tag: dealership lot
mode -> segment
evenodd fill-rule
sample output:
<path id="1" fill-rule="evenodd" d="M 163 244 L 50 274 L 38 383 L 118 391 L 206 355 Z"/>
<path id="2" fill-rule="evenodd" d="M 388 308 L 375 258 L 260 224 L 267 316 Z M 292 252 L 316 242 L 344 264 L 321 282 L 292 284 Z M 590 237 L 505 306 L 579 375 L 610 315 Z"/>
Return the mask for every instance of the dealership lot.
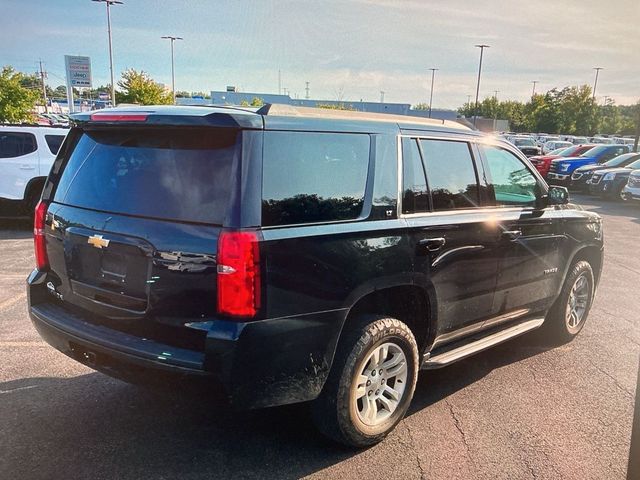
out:
<path id="1" fill-rule="evenodd" d="M 383 443 L 365 451 L 347 451 L 328 442 L 312 427 L 304 405 L 249 412 L 233 412 L 199 392 L 152 392 L 114 380 L 80 365 L 44 344 L 31 326 L 26 313 L 24 281 L 33 264 L 29 225 L 18 222 L 0 223 L 0 352 L 4 360 L 0 369 L 0 478 L 296 478 L 306 476 L 317 478 L 624 478 L 627 466 L 640 343 L 640 302 L 635 292 L 640 274 L 640 261 L 636 248 L 640 227 L 640 205 L 598 202 L 578 195 L 573 200 L 604 216 L 606 255 L 603 278 L 589 321 L 575 342 L 554 348 L 534 333 L 473 357 L 446 369 L 421 373 L 414 401 L 406 419 Z"/>

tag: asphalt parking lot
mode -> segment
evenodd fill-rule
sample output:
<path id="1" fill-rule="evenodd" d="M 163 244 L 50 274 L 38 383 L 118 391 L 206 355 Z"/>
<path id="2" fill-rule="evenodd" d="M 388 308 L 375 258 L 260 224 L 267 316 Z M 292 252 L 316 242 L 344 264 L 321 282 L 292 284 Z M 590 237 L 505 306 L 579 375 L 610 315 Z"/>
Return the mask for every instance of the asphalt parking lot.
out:
<path id="1" fill-rule="evenodd" d="M 421 373 L 410 414 L 383 443 L 364 451 L 345 450 L 332 444 L 315 432 L 304 405 L 240 413 L 211 402 L 200 392 L 152 392 L 104 376 L 74 362 L 40 341 L 27 316 L 24 282 L 33 264 L 30 225 L 20 222 L 0 223 L 0 414 L 0 478 L 174 479 L 217 478 L 310 478 L 546 479 L 625 479 L 629 452 L 640 345 L 640 257 L 637 252 L 640 229 L 640 205 L 598 202 L 588 197 L 575 196 L 573 200 L 603 215 L 605 224 L 606 258 L 601 285 L 587 325 L 574 343 L 551 347 L 533 333 L 442 370 Z"/>

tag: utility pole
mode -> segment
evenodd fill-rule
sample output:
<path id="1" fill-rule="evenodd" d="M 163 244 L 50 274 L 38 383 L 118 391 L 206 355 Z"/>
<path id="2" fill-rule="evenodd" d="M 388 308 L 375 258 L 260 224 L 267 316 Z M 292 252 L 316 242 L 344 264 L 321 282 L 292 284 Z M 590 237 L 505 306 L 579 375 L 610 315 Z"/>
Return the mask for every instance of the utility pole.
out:
<path id="1" fill-rule="evenodd" d="M 39 62 L 39 70 L 41 81 L 43 98 L 44 102 L 45 113 L 48 113 L 48 105 L 47 100 L 46 87 L 45 83 L 46 73 L 43 69 L 43 63 L 41 59 Z"/>
<path id="2" fill-rule="evenodd" d="M 475 47 L 480 48 L 480 55 L 478 75 L 477 81 L 477 85 L 475 101 L 474 117 L 473 122 L 475 128 L 477 122 L 478 108 L 478 103 L 479 93 L 481 74 L 482 69 L 483 53 L 485 48 L 490 48 L 490 46 L 485 44 L 474 45 Z"/>
<path id="3" fill-rule="evenodd" d="M 535 96 L 536 84 L 540 82 L 538 81 L 532 81 L 531 83 L 533 84 L 532 97 L 533 98 Z"/>
<path id="4" fill-rule="evenodd" d="M 592 99 L 595 100 L 597 83 L 598 81 L 599 71 L 603 69 L 603 67 L 594 67 L 593 69 L 596 71 L 594 84 L 593 91 Z"/>
<path id="5" fill-rule="evenodd" d="M 467 103 L 470 107 L 471 104 L 471 99 L 472 95 L 470 94 L 468 94 L 467 97 L 468 98 Z"/>
<path id="6" fill-rule="evenodd" d="M 380 103 L 384 103 L 384 97 L 385 93 L 384 91 L 380 91 L 381 96 Z"/>
<path id="7" fill-rule="evenodd" d="M 636 124 L 636 132 L 633 151 L 638 152 L 640 136 L 640 104 L 639 102 L 636 106 L 637 113 Z"/>
<path id="8" fill-rule="evenodd" d="M 282 70 L 278 69 L 278 95 L 281 95 L 282 93 L 281 75 L 281 71 Z"/>
<path id="9" fill-rule="evenodd" d="M 497 101 L 497 95 L 499 92 L 499 90 L 494 90 L 494 100 Z"/>
<path id="10" fill-rule="evenodd" d="M 110 6 L 123 4 L 122 0 L 91 0 L 97 2 L 101 2 L 106 4 L 108 31 L 109 54 L 110 66 L 111 90 L 111 98 L 112 106 L 116 105 L 115 95 L 114 74 L 113 60 L 112 43 L 111 23 L 110 16 Z"/>
<path id="11" fill-rule="evenodd" d="M 310 98 L 309 92 L 309 88 L 310 82 L 308 81 L 305 82 L 306 86 L 305 89 L 306 93 L 305 95 L 305 99 L 309 100 Z"/>
<path id="12" fill-rule="evenodd" d="M 435 72 L 440 69 L 434 68 L 430 68 L 429 71 L 430 69 L 432 73 L 431 84 L 430 92 L 429 107 L 429 115 L 428 113 L 429 118 L 431 118 L 432 112 L 432 102 L 433 96 L 434 82 Z"/>
<path id="13" fill-rule="evenodd" d="M 175 88 L 175 79 L 174 56 L 174 42 L 177 40 L 183 40 L 183 37 L 173 36 L 162 36 L 161 39 L 169 39 L 171 44 L 171 64 L 172 82 L 172 86 L 173 104 L 175 105 L 176 101 Z"/>

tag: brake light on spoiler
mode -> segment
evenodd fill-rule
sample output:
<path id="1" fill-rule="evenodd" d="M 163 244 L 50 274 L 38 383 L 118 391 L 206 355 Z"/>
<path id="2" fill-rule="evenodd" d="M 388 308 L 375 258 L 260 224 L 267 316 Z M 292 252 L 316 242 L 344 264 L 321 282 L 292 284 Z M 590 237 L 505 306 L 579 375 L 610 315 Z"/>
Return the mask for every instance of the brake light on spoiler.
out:
<path id="1" fill-rule="evenodd" d="M 95 122 L 143 122 L 147 120 L 148 114 L 132 113 L 102 113 L 98 112 L 98 113 L 91 114 L 90 119 Z"/>

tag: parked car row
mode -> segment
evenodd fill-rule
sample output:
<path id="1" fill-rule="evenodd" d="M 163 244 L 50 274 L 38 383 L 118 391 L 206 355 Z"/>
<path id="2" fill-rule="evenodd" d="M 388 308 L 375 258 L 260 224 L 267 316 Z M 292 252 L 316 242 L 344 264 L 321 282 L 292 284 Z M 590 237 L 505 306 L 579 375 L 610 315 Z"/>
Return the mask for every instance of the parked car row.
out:
<path id="1" fill-rule="evenodd" d="M 549 184 L 565 186 L 571 190 L 579 191 L 611 200 L 640 200 L 640 152 L 632 152 L 633 145 L 619 144 L 602 144 L 598 145 L 588 144 L 557 150 L 548 155 L 536 156 L 529 158 L 532 163 Z"/>

